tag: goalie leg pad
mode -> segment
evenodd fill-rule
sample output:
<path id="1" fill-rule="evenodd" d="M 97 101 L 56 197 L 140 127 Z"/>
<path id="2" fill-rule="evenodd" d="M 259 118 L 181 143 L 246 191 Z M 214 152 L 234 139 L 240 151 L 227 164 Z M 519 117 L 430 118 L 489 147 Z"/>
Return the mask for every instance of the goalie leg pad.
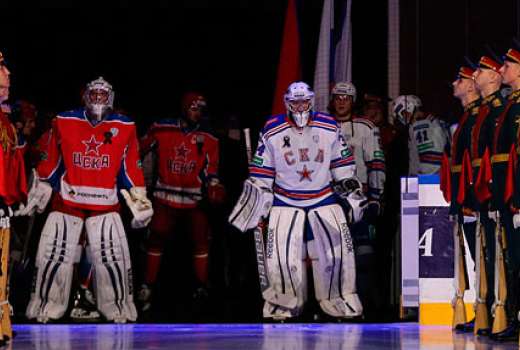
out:
<path id="1" fill-rule="evenodd" d="M 73 265 L 76 259 L 78 243 L 83 227 L 83 220 L 78 217 L 69 215 L 59 212 L 51 212 L 44 226 L 40 240 L 36 259 L 36 263 L 30 302 L 26 311 L 26 316 L 30 319 L 36 318 L 44 323 L 50 319 L 59 319 L 66 311 L 68 304 L 73 273 Z"/>
<path id="2" fill-rule="evenodd" d="M 264 312 L 264 317 L 274 317 L 270 314 L 273 308 L 268 305 L 277 305 L 289 310 L 287 312 L 293 316 L 297 315 L 305 302 L 306 298 L 306 270 L 303 262 L 304 256 L 304 248 L 303 235 L 305 219 L 305 213 L 302 209 L 286 207 L 272 207 L 268 228 L 266 243 L 266 265 L 268 278 L 270 285 L 268 290 L 263 291 L 263 296 L 266 301 Z"/>
<path id="3" fill-rule="evenodd" d="M 316 298 L 324 312 L 335 317 L 354 317 L 362 314 L 362 306 L 356 291 L 355 254 L 351 236 L 344 213 L 339 205 L 335 204 L 309 210 L 308 219 L 314 235 L 314 240 L 307 242 L 308 252 L 312 262 Z"/>
<path id="4" fill-rule="evenodd" d="M 94 277 L 98 310 L 110 321 L 114 321 L 122 324 L 128 320 L 135 321 L 137 314 L 133 299 L 132 272 L 128 245 L 122 222 L 118 213 L 113 212 L 107 214 L 90 217 L 85 222 L 92 262 L 94 269 Z"/>
<path id="5" fill-rule="evenodd" d="M 244 183 L 242 193 L 229 218 L 229 223 L 236 227 L 238 229 L 243 232 L 256 226 L 262 217 L 266 217 L 272 205 L 273 199 L 273 194 L 271 190 L 260 186 L 259 182 L 252 179 L 247 179 Z"/>

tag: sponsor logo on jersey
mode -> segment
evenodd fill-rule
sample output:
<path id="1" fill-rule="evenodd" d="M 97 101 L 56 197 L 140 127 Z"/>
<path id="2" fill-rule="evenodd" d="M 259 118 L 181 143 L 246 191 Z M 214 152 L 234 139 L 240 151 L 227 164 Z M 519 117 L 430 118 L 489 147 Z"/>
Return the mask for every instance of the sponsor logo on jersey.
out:
<path id="1" fill-rule="evenodd" d="M 262 166 L 264 161 L 262 158 L 255 155 L 253 158 L 252 163 L 258 166 Z"/>
<path id="2" fill-rule="evenodd" d="M 341 152 L 341 154 L 342 158 L 346 158 L 350 156 L 351 154 L 350 150 L 348 149 L 343 149 Z"/>

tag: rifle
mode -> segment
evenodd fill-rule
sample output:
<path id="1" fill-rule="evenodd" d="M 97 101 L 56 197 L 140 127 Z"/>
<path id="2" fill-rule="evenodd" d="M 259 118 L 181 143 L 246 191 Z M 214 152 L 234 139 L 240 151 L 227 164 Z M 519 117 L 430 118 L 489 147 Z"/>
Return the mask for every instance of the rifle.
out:
<path id="1" fill-rule="evenodd" d="M 497 215 L 495 234 L 496 244 L 495 275 L 495 302 L 493 306 L 494 310 L 494 319 L 492 327 L 492 333 L 499 333 L 507 328 L 507 320 L 505 308 L 507 297 L 507 287 L 505 259 L 505 252 L 507 248 L 507 243 L 504 229 L 501 223 L 499 211 Z"/>
<path id="2" fill-rule="evenodd" d="M 468 279 L 465 258 L 465 252 L 464 237 L 462 225 L 457 222 L 454 226 L 454 243 L 455 257 L 454 262 L 455 276 L 454 280 L 455 288 L 455 295 L 453 303 L 454 313 L 453 317 L 452 328 L 455 329 L 457 325 L 466 323 L 467 317 L 464 302 L 464 293 L 468 288 Z"/>
<path id="3" fill-rule="evenodd" d="M 480 220 L 480 215 L 478 215 L 476 234 L 476 254 L 475 261 L 476 267 L 475 290 L 477 294 L 475 302 L 475 319 L 474 334 L 476 335 L 479 329 L 489 329 L 489 318 L 486 301 L 488 293 L 486 258 L 486 242 L 484 229 Z"/>

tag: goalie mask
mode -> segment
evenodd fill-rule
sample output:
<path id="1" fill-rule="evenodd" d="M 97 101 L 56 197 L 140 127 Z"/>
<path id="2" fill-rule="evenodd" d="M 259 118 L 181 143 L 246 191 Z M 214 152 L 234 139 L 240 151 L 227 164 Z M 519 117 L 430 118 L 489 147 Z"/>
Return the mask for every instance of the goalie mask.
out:
<path id="1" fill-rule="evenodd" d="M 112 87 L 108 82 L 101 77 L 93 81 L 88 84 L 84 93 L 83 98 L 86 107 L 89 112 L 96 120 L 100 121 L 104 116 L 107 112 L 113 108 L 114 94 Z"/>
<path id="2" fill-rule="evenodd" d="M 394 100 L 392 109 L 394 118 L 404 125 L 408 125 L 412 116 L 422 107 L 422 102 L 417 96 L 413 95 L 401 95 Z"/>
<path id="3" fill-rule="evenodd" d="M 314 93 L 306 83 L 302 82 L 295 82 L 290 84 L 284 96 L 284 101 L 288 114 L 297 126 L 301 128 L 307 125 L 312 110 L 314 106 Z"/>

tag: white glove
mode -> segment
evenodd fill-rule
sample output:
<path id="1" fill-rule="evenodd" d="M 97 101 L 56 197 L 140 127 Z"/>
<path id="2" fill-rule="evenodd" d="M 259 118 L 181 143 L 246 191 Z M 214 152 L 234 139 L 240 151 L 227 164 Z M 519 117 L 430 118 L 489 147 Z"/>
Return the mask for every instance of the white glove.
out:
<path id="1" fill-rule="evenodd" d="M 149 224 L 152 218 L 153 214 L 152 204 L 150 200 L 146 197 L 146 189 L 143 187 L 133 187 L 128 191 L 123 189 L 120 191 L 133 215 L 131 226 L 136 229 L 145 227 Z"/>
<path id="2" fill-rule="evenodd" d="M 515 229 L 519 227 L 520 227 L 520 213 L 516 213 L 518 214 L 513 215 L 513 225 Z"/>
<path id="3" fill-rule="evenodd" d="M 488 211 L 488 217 L 495 222 L 497 221 L 497 215 L 496 211 Z"/>
<path id="4" fill-rule="evenodd" d="M 475 217 L 477 216 L 465 215 L 463 217 L 463 223 L 468 224 L 466 223 L 471 223 L 476 222 L 477 218 Z"/>
<path id="5" fill-rule="evenodd" d="M 40 180 L 35 170 L 33 168 L 33 182 L 31 188 L 29 192 L 26 207 L 22 204 L 20 205 L 18 210 L 14 212 L 14 216 L 19 216 L 32 215 L 36 210 L 39 214 L 43 212 L 51 198 L 53 190 L 50 184 L 44 181 Z"/>

